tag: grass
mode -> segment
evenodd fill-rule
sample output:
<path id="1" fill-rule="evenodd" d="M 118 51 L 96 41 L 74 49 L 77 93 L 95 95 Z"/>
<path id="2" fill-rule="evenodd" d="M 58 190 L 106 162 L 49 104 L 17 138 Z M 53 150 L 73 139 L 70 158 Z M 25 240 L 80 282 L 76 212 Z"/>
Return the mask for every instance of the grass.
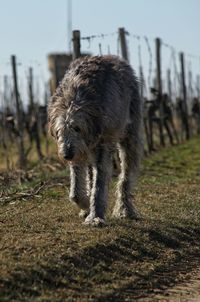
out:
<path id="1" fill-rule="evenodd" d="M 199 221 L 200 213 L 200 139 L 194 139 L 186 143 L 170 148 L 166 148 L 144 160 L 141 174 L 135 195 L 136 205 L 142 215 L 142 219 L 138 221 L 123 220 L 119 221 L 111 219 L 111 207 L 114 201 L 115 179 L 110 189 L 110 204 L 107 216 L 108 224 L 105 228 L 90 228 L 83 226 L 79 217 L 77 208 L 68 202 L 68 173 L 58 165 L 56 170 L 51 172 L 46 168 L 39 167 L 36 174 L 21 186 L 14 184 L 12 189 L 6 193 L 8 197 L 10 193 L 16 192 L 21 197 L 7 202 L 2 202 L 0 210 L 1 240 L 1 250 L 0 301 L 130 301 L 142 299 L 158 291 L 162 292 L 188 276 L 189 272 L 199 266 L 200 240 L 200 225 Z M 45 184 L 38 194 L 23 198 L 20 193 L 30 191 L 32 187 L 40 186 L 42 181 Z"/>
<path id="2" fill-rule="evenodd" d="M 15 139 L 12 143 L 9 139 L 6 142 L 6 150 L 1 144 L 0 147 L 0 158 L 2 159 L 0 162 L 0 171 L 5 171 L 9 168 L 10 169 L 16 169 L 19 163 L 18 147 Z M 38 155 L 36 151 L 36 146 L 34 141 L 32 147 L 30 147 L 30 142 L 27 135 L 25 135 L 24 140 L 24 150 L 26 155 L 28 150 L 29 150 L 27 157 L 27 161 L 28 169 L 29 169 L 35 166 L 38 162 Z M 41 150 L 43 155 L 47 154 L 47 144 L 48 146 L 48 150 L 49 154 L 56 154 L 56 145 L 53 140 L 53 139 L 48 137 L 47 140 L 43 135 L 40 142 L 41 144 Z M 9 166 L 7 165 L 9 162 Z"/>

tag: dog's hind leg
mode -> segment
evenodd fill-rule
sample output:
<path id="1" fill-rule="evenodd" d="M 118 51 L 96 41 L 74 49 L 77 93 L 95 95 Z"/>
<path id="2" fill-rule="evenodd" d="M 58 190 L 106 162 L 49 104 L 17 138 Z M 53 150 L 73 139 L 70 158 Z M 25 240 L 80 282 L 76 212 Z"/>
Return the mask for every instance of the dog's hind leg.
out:
<path id="1" fill-rule="evenodd" d="M 109 150 L 108 150 L 103 146 L 97 150 L 96 155 L 96 160 L 92 168 L 92 186 L 90 200 L 90 212 L 88 216 L 87 216 L 85 220 L 85 224 L 93 225 L 94 226 L 98 226 L 104 224 L 105 213 L 107 204 L 108 194 L 108 186 L 111 175 L 111 165 L 112 167 L 111 158 L 111 154 Z"/>
<path id="2" fill-rule="evenodd" d="M 70 168 L 70 193 L 69 197 L 71 201 L 75 202 L 81 209 L 80 216 L 84 216 L 84 212 L 85 213 L 88 211 L 89 207 L 89 192 L 87 192 L 87 167 L 82 165 L 72 165 L 71 163 Z"/>
<path id="3" fill-rule="evenodd" d="M 119 153 L 121 165 L 121 172 L 119 178 L 118 186 L 117 191 L 117 199 L 114 208 L 113 213 L 113 217 L 124 218 L 126 217 L 136 219 L 140 217 L 137 211 L 134 206 L 133 201 L 132 189 L 133 189 L 135 184 L 138 172 L 141 154 L 142 150 L 141 145 L 142 145 L 140 141 L 141 137 L 138 134 L 134 136 L 130 131 L 127 135 L 125 139 L 119 144 Z"/>

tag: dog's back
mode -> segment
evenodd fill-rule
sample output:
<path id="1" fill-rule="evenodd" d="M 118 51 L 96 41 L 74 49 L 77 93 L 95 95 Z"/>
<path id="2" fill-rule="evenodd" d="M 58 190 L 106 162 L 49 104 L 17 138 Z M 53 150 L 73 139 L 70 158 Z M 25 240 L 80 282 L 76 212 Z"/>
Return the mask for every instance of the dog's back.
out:
<path id="1" fill-rule="evenodd" d="M 114 131 L 118 137 L 122 135 L 125 130 L 126 126 L 134 120 L 138 120 L 141 115 L 141 104 L 138 91 L 138 83 L 133 70 L 128 63 L 115 56 L 95 56 L 93 57 L 84 57 L 73 61 L 62 82 L 63 88 L 63 92 L 66 96 L 69 106 L 71 105 L 83 107 L 89 111 L 91 109 L 92 114 L 97 114 L 99 122 L 104 125 L 104 129 L 107 136 L 112 135 Z"/>

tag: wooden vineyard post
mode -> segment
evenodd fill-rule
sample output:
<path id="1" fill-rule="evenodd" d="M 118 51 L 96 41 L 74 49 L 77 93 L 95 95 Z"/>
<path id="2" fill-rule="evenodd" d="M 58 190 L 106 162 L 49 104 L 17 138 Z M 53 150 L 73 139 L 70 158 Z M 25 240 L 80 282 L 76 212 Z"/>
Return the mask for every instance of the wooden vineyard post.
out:
<path id="1" fill-rule="evenodd" d="M 164 111 L 163 104 L 162 89 L 162 85 L 161 66 L 161 42 L 160 38 L 156 38 L 156 72 L 157 84 L 158 96 L 159 108 L 160 122 L 159 126 L 160 132 L 160 143 L 163 147 L 165 144 L 163 131 L 164 119 Z"/>
<path id="2" fill-rule="evenodd" d="M 29 69 L 28 87 L 29 85 L 29 119 L 28 124 L 29 122 L 29 128 L 28 130 L 31 143 L 31 147 L 30 148 L 32 147 L 32 141 L 34 140 L 36 144 L 37 152 L 39 158 L 42 159 L 43 157 L 43 155 L 41 149 L 40 130 L 40 126 L 38 112 L 38 105 L 35 101 L 34 103 L 33 86 L 33 70 L 31 66 Z"/>
<path id="3" fill-rule="evenodd" d="M 14 88 L 14 92 L 16 104 L 16 114 L 17 122 L 18 136 L 17 140 L 18 142 L 19 160 L 19 165 L 21 169 L 25 169 L 26 167 L 26 158 L 24 150 L 23 131 L 24 126 L 23 123 L 23 115 L 21 106 L 19 98 L 18 85 L 17 77 L 16 62 L 16 58 L 13 54 L 11 57 L 12 70 L 13 74 Z"/>
<path id="4" fill-rule="evenodd" d="M 122 58 L 127 61 L 129 61 L 128 58 L 128 53 L 126 39 L 125 33 L 125 29 L 123 28 L 119 28 L 118 30 L 120 43 L 121 51 Z"/>
<path id="5" fill-rule="evenodd" d="M 73 60 L 74 60 L 80 57 L 81 55 L 81 51 L 80 36 L 80 32 L 79 30 L 75 30 L 72 32 L 73 48 Z"/>
<path id="6" fill-rule="evenodd" d="M 200 103 L 200 75 L 197 75 L 196 82 L 197 96 Z"/>
<path id="7" fill-rule="evenodd" d="M 31 110 L 32 112 L 34 108 L 34 104 L 33 89 L 33 70 L 31 66 L 29 69 L 29 79 L 28 83 L 29 91 L 29 102 Z"/>
<path id="8" fill-rule="evenodd" d="M 167 69 L 167 80 L 168 94 L 170 102 L 172 101 L 172 92 L 171 77 L 171 70 L 169 69 Z"/>
<path id="9" fill-rule="evenodd" d="M 185 128 L 186 137 L 187 141 L 190 137 L 189 125 L 188 120 L 188 116 L 187 99 L 187 91 L 185 81 L 185 69 L 184 54 L 182 51 L 180 54 L 181 76 L 181 80 L 183 96 L 183 111 L 184 117 L 183 119 L 184 123 L 183 127 Z"/>

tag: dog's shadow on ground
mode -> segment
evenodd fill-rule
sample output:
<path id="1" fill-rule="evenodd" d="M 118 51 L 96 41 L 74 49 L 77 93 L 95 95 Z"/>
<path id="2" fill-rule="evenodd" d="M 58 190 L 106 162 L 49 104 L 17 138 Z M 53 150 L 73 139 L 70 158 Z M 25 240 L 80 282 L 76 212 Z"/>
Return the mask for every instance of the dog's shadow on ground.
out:
<path id="1" fill-rule="evenodd" d="M 173 286 L 179 281 L 178 275 L 181 273 L 186 273 L 197 266 L 199 252 L 198 248 L 200 241 L 200 229 L 188 228 L 159 221 L 141 219 L 133 224 L 126 220 L 119 223 L 111 220 L 109 228 L 105 227 L 105 231 L 123 229 L 123 236 L 121 231 L 114 239 L 107 243 L 100 242 L 95 245 L 84 248 L 71 254 L 67 252 L 60 255 L 55 255 L 55 258 L 37 266 L 25 268 L 15 272 L 6 280 L 1 280 L 3 287 L 7 292 L 11 299 L 18 299 L 23 296 L 38 297 L 42 292 L 54 290 L 69 290 L 75 293 L 75 296 L 87 294 L 89 290 L 91 296 L 97 286 L 109 289 L 99 293 L 95 293 L 96 301 L 119 301 L 124 299 L 127 294 L 134 299 L 147 296 L 152 291 Z M 116 282 L 117 285 L 112 289 L 112 283 Z"/>

